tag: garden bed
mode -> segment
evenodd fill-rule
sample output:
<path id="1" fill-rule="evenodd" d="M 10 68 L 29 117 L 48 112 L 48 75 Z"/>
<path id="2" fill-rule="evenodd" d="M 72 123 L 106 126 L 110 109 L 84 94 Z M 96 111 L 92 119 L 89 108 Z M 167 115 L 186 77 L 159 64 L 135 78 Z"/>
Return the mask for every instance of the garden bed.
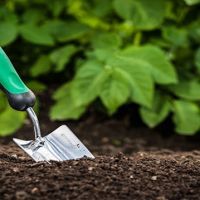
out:
<path id="1" fill-rule="evenodd" d="M 159 200 L 170 199 L 199 199 L 200 193 L 200 162 L 199 137 L 189 139 L 181 136 L 173 135 L 163 135 L 145 128 L 131 128 L 122 120 L 113 119 L 99 120 L 92 118 L 87 118 L 81 122 L 73 123 L 68 123 L 70 127 L 76 134 L 96 156 L 96 160 L 84 160 L 68 161 L 60 163 L 52 162 L 51 165 L 44 163 L 35 163 L 29 158 L 11 141 L 11 136 L 0 140 L 0 199 L 100 199 L 155 199 Z M 29 139 L 33 135 L 31 126 L 27 121 L 27 125 L 16 134 L 15 137 Z M 44 117 L 42 117 L 42 130 L 51 131 L 60 124 L 51 123 Z"/>
<path id="2" fill-rule="evenodd" d="M 161 151 L 152 153 L 140 152 L 136 153 L 131 156 L 126 156 L 122 154 L 118 154 L 114 156 L 97 156 L 95 160 L 86 160 L 68 161 L 61 163 L 54 162 L 50 165 L 45 163 L 33 163 L 30 159 L 20 156 L 4 153 L 0 153 L 0 168 L 1 172 L 0 181 L 1 186 L 0 193 L 1 199 L 90 199 L 155 199 L 159 200 L 170 199 L 199 199 L 199 194 L 200 177 L 199 173 L 200 163 L 200 152 L 181 153 L 177 153 Z M 13 146 L 13 153 L 15 153 L 16 148 Z"/>

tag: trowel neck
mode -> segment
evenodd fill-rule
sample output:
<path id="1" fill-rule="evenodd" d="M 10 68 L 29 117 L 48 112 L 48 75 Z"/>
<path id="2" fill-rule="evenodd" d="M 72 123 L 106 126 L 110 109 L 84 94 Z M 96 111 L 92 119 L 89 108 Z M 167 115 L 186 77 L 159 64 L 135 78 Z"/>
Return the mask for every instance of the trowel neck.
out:
<path id="1" fill-rule="evenodd" d="M 30 107 L 26 110 L 32 122 L 34 128 L 35 138 L 36 139 L 42 140 L 41 131 L 38 118 L 37 117 L 37 116 L 34 111 L 32 107 Z"/>

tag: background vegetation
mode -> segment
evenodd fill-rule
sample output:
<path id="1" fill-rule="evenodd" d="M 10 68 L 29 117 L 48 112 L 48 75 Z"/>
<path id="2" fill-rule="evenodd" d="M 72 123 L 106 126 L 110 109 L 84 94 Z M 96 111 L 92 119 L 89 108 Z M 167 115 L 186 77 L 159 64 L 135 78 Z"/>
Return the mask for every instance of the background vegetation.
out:
<path id="1" fill-rule="evenodd" d="M 36 0 L 32 1 L 26 0 L 8 0 L 0 2 L 0 44 L 4 49 L 25 81 L 36 93 L 49 89 L 48 86 L 55 85 L 57 89 L 53 94 L 54 104 L 51 108 L 49 115 L 52 120 L 79 119 L 87 110 L 88 106 L 95 102 L 100 106 L 110 115 L 116 112 L 120 106 L 133 102 L 138 105 L 141 118 L 149 127 L 154 127 L 164 121 L 167 117 L 171 117 L 175 125 L 175 129 L 177 133 L 190 135 L 196 133 L 200 128 L 200 45 L 200 11 L 199 0 L 87 0 Z M 25 113 L 13 111 L 8 105 L 5 97 L 1 93 L 0 110 L 0 135 L 6 135 L 11 134 L 23 124 L 25 117 Z"/>

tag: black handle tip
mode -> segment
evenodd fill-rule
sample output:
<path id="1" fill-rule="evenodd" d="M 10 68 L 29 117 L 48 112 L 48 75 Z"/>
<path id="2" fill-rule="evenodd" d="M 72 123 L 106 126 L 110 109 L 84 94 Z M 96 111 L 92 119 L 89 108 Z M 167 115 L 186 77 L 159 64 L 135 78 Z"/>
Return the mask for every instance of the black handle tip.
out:
<path id="1" fill-rule="evenodd" d="M 9 101 L 10 106 L 16 110 L 21 111 L 25 111 L 27 108 L 32 107 L 34 106 L 36 99 L 35 95 L 34 94 L 30 89 L 28 92 L 20 94 L 15 94 L 7 93 L 8 99 L 8 103 Z"/>

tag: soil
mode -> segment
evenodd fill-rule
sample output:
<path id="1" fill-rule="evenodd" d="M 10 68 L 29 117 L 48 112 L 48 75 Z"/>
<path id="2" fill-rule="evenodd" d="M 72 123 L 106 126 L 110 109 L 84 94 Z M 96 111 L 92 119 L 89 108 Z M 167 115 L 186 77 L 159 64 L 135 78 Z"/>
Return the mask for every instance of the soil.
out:
<path id="1" fill-rule="evenodd" d="M 95 159 L 85 159 L 61 162 L 52 162 L 49 164 L 44 162 L 36 163 L 18 148 L 12 141 L 12 137 L 0 138 L 0 200 L 9 199 L 66 199 L 126 199 L 169 200 L 182 199 L 187 200 L 200 199 L 200 136 L 191 137 L 187 137 L 171 134 L 170 130 L 162 127 L 154 130 L 150 130 L 144 127 L 140 122 L 136 122 L 128 115 L 123 112 L 111 119 L 91 112 L 85 116 L 81 121 L 77 122 L 68 121 L 67 124 L 91 151 L 95 154 Z M 40 115 L 42 131 L 44 135 L 50 132 L 62 124 L 50 122 L 46 114 L 45 105 L 41 106 L 43 111 Z M 25 126 L 14 135 L 15 138 L 28 139 L 33 138 L 33 132 L 31 124 L 27 121 Z"/>
<path id="2" fill-rule="evenodd" d="M 29 159 L 22 156 L 10 155 L 3 153 L 0 154 L 0 168 L 1 172 L 0 181 L 1 186 L 0 191 L 1 199 L 87 199 L 155 199 L 159 200 L 172 199 L 199 199 L 200 173 L 199 175 L 200 163 L 200 152 L 180 153 L 173 153 L 168 151 L 166 152 L 156 152 L 152 153 L 138 152 L 128 157 L 122 154 L 118 154 L 114 156 L 97 156 L 95 160 L 89 160 L 85 159 L 73 161 L 67 161 L 62 163 L 54 162 L 50 165 L 45 163 L 34 163 Z M 13 147 L 14 152 L 17 149 Z"/>

